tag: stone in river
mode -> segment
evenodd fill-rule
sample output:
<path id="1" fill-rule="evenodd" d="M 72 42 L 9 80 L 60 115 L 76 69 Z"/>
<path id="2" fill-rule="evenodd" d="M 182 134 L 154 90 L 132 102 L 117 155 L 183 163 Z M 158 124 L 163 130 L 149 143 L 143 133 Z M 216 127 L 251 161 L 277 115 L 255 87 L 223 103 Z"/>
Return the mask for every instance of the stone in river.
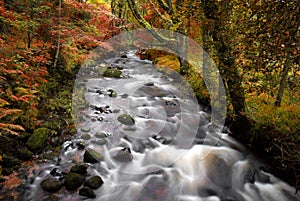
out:
<path id="1" fill-rule="evenodd" d="M 89 163 L 97 163 L 104 160 L 103 156 L 99 153 L 96 151 L 92 149 L 87 149 L 84 154 L 84 162 Z"/>
<path id="2" fill-rule="evenodd" d="M 95 136 L 97 138 L 106 138 L 108 136 L 104 133 L 102 132 L 100 133 L 96 133 Z"/>
<path id="3" fill-rule="evenodd" d="M 75 190 L 81 186 L 84 182 L 85 180 L 85 176 L 75 173 L 74 173 L 71 172 L 67 174 L 64 179 L 64 184 L 66 189 L 69 190 Z"/>
<path id="4" fill-rule="evenodd" d="M 135 120 L 128 114 L 123 114 L 121 115 L 117 118 L 119 122 L 125 125 L 133 125 L 135 124 Z"/>
<path id="5" fill-rule="evenodd" d="M 87 167 L 88 169 L 87 165 L 82 164 L 78 164 L 73 166 L 72 167 L 70 171 L 71 172 L 80 174 L 84 174 L 83 175 L 87 173 Z"/>
<path id="6" fill-rule="evenodd" d="M 104 183 L 100 176 L 94 176 L 90 178 L 84 183 L 84 186 L 88 187 L 92 189 L 97 189 Z"/>
<path id="7" fill-rule="evenodd" d="M 81 137 L 81 139 L 88 140 L 92 137 L 88 134 L 83 134 Z"/>
<path id="8" fill-rule="evenodd" d="M 48 192 L 55 192 L 59 190 L 62 186 L 63 184 L 61 182 L 54 178 L 51 178 L 43 180 L 40 184 L 42 189 Z"/>
<path id="9" fill-rule="evenodd" d="M 129 162 L 133 160 L 133 157 L 129 148 L 123 148 L 122 150 L 118 151 L 116 155 L 112 158 L 115 160 L 121 162 Z"/>
<path id="10" fill-rule="evenodd" d="M 79 195 L 89 198 L 96 198 L 96 193 L 95 195 L 94 191 L 87 187 L 84 187 L 79 190 Z"/>
<path id="11" fill-rule="evenodd" d="M 107 140 L 105 139 L 100 139 L 94 142 L 98 145 L 103 145 L 107 143 Z"/>

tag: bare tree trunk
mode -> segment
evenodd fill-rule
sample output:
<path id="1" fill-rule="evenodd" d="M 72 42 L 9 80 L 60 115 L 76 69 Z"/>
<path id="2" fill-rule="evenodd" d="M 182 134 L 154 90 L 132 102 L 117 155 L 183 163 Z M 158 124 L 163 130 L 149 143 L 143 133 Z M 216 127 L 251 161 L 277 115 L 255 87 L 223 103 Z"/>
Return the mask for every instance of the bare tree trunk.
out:
<path id="1" fill-rule="evenodd" d="M 282 99 L 284 90 L 286 85 L 288 74 L 290 67 L 292 62 L 291 59 L 288 58 L 285 62 L 282 72 L 280 83 L 277 95 L 276 100 L 274 104 L 275 104 L 275 106 L 279 107 L 281 104 Z"/>
<path id="2" fill-rule="evenodd" d="M 55 59 L 53 66 L 55 68 L 56 68 L 58 60 L 60 49 L 60 44 L 61 46 L 60 40 L 61 34 L 60 36 L 61 24 L 61 14 L 62 0 L 59 0 L 59 14 L 58 18 L 59 16 L 58 24 L 59 22 L 58 26 L 59 30 L 58 35 L 57 50 L 56 52 Z"/>

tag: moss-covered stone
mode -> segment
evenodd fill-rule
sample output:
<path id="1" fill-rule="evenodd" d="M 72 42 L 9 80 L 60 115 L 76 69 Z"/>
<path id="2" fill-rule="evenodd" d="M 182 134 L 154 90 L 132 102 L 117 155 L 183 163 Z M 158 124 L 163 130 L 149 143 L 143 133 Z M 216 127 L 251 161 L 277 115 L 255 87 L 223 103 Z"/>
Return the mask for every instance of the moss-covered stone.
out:
<path id="1" fill-rule="evenodd" d="M 104 71 L 103 76 L 105 77 L 116 78 L 120 78 L 120 77 L 122 73 L 120 70 L 113 68 L 108 68 Z"/>
<path id="2" fill-rule="evenodd" d="M 89 163 L 97 163 L 104 160 L 103 156 L 99 153 L 96 151 L 92 149 L 87 149 L 84 154 L 84 162 Z"/>
<path id="3" fill-rule="evenodd" d="M 86 186 L 92 189 L 96 189 L 98 188 L 104 183 L 100 176 L 94 176 L 90 178 L 84 183 L 84 186 Z"/>
<path id="4" fill-rule="evenodd" d="M 81 174 L 86 174 L 87 172 L 87 167 L 88 169 L 87 165 L 81 164 L 77 164 L 79 165 L 75 165 L 71 168 L 70 172 Z"/>
<path id="5" fill-rule="evenodd" d="M 46 128 L 39 128 L 35 130 L 34 130 L 33 134 L 30 136 L 26 144 L 29 150 L 34 151 L 32 152 L 37 152 L 41 151 L 45 148 L 47 144 L 47 140 L 48 140 L 51 134 L 51 130 Z"/>
<path id="6" fill-rule="evenodd" d="M 23 149 L 19 149 L 17 152 L 17 157 L 21 160 L 26 161 L 32 158 L 33 153 L 30 151 L 25 147 Z"/>
<path id="7" fill-rule="evenodd" d="M 96 194 L 91 189 L 87 187 L 83 187 L 83 188 L 79 190 L 79 195 L 90 198 L 96 198 Z"/>
<path id="8" fill-rule="evenodd" d="M 123 114 L 121 115 L 116 119 L 119 121 L 119 122 L 125 125 L 133 125 L 135 124 L 135 120 L 128 114 Z"/>
<path id="9" fill-rule="evenodd" d="M 69 190 L 75 190 L 81 186 L 84 182 L 85 180 L 85 176 L 75 173 L 69 173 L 65 176 L 64 180 L 64 184 L 66 189 Z"/>
<path id="10" fill-rule="evenodd" d="M 62 186 L 63 184 L 61 182 L 54 178 L 51 178 L 43 180 L 40 184 L 42 189 L 48 192 L 55 192 L 59 190 Z"/>

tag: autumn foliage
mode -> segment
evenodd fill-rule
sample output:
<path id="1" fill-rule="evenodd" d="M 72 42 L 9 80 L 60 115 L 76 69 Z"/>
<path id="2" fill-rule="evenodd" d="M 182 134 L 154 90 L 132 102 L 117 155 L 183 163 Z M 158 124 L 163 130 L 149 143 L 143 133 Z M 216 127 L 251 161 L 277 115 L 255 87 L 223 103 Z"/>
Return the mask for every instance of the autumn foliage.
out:
<path id="1" fill-rule="evenodd" d="M 113 26 L 114 17 L 110 13 L 106 5 L 83 3 L 71 0 L 64 0 L 60 9 L 58 1 L 32 0 L 18 0 L 6 1 L 0 1 L 0 53 L 1 51 L 0 61 L 0 132 L 17 135 L 22 131 L 35 129 L 40 123 L 38 117 L 39 113 L 38 109 L 43 98 L 47 97 L 47 83 L 50 79 L 53 82 L 60 82 L 60 77 L 56 74 L 63 74 L 78 69 L 88 53 L 96 47 L 102 44 L 102 41 L 119 32 Z M 55 53 L 57 53 L 58 43 L 60 43 L 57 65 L 54 70 Z"/>

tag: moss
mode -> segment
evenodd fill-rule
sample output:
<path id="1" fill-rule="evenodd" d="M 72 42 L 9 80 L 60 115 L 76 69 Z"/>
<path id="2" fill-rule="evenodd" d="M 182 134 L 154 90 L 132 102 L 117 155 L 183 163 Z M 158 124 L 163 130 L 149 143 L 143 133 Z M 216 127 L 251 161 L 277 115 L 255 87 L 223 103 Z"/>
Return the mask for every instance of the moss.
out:
<path id="1" fill-rule="evenodd" d="M 51 134 L 51 130 L 46 128 L 39 128 L 35 130 L 34 130 L 33 134 L 30 136 L 26 144 L 29 150 L 34 151 L 32 152 L 37 152 L 41 151 L 46 147 L 48 138 L 49 138 Z"/>
<path id="2" fill-rule="evenodd" d="M 113 68 L 108 68 L 104 71 L 103 75 L 104 77 L 115 78 L 120 78 L 122 73 L 120 70 Z"/>

